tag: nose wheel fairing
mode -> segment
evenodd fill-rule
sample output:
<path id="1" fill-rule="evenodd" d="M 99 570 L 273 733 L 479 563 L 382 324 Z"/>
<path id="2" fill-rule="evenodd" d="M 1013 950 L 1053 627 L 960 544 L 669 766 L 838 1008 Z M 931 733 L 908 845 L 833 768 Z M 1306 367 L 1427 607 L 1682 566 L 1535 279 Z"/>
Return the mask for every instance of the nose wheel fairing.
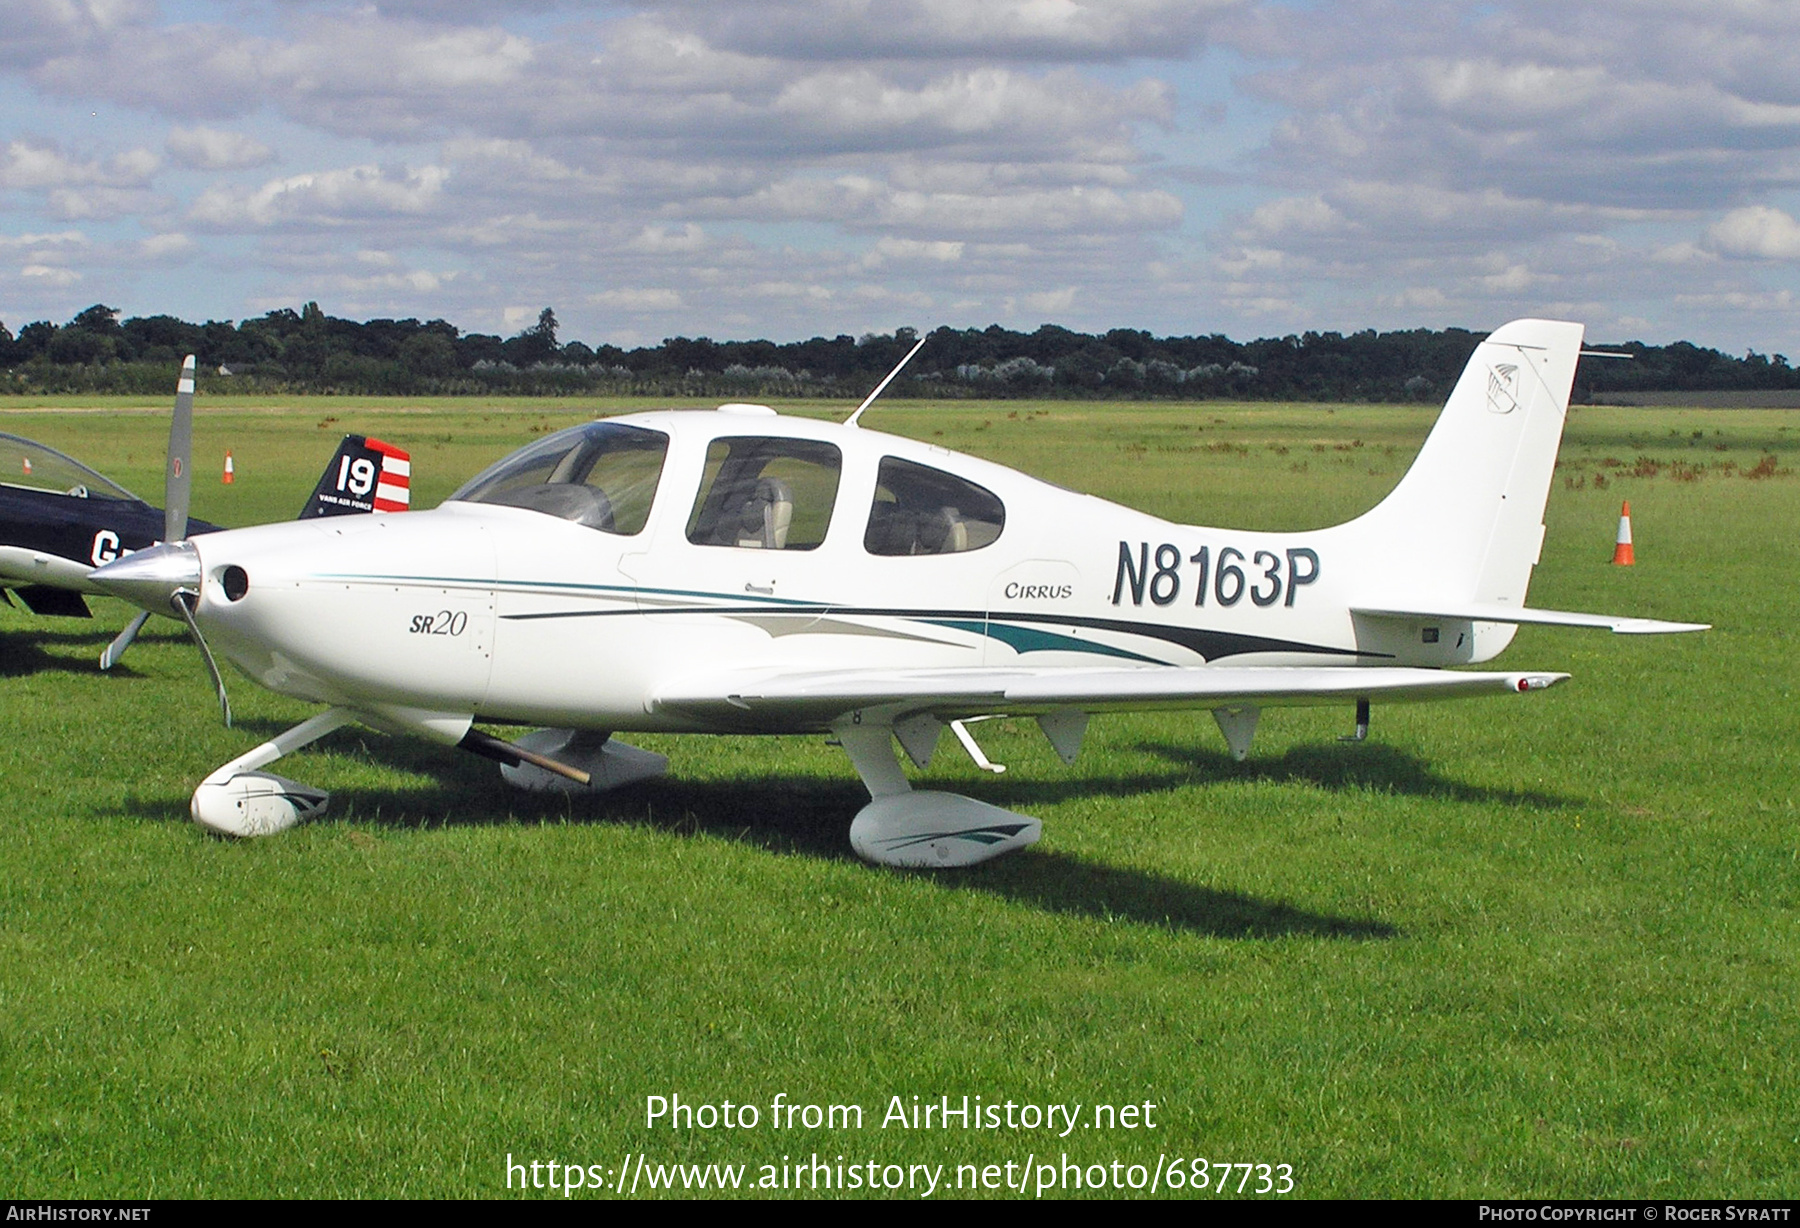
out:
<path id="1" fill-rule="evenodd" d="M 218 834 L 245 837 L 275 834 L 322 813 L 329 801 L 329 793 L 287 779 L 256 770 L 328 734 L 355 718 L 346 708 L 330 708 L 219 767 L 202 781 L 191 798 L 190 813 L 196 823 Z"/>

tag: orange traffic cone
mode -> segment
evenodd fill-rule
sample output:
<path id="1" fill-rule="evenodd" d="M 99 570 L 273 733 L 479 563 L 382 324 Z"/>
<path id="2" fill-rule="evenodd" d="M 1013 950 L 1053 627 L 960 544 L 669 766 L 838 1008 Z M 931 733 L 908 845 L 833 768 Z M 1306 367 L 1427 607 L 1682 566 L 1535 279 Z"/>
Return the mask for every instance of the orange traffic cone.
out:
<path id="1" fill-rule="evenodd" d="M 234 467 L 232 454 L 229 449 L 225 456 L 222 480 L 222 484 L 233 484 L 234 480 Z"/>
<path id="2" fill-rule="evenodd" d="M 24 475 L 31 475 L 33 471 L 29 457 L 22 457 L 22 471 Z"/>
<path id="3" fill-rule="evenodd" d="M 1633 549 L 1629 502 L 1625 501 L 1622 506 L 1614 554 L 1612 560 L 1613 565 L 1629 566 L 1634 564 L 1634 553 Z"/>

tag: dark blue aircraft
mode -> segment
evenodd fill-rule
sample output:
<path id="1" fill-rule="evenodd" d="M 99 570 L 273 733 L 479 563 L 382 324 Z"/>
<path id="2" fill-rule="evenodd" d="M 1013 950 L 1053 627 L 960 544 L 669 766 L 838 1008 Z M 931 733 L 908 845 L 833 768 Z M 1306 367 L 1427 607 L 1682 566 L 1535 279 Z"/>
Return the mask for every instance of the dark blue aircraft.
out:
<path id="1" fill-rule="evenodd" d="M 0 433 L 0 589 L 39 615 L 92 617 L 84 596 L 103 592 L 87 579 L 93 569 L 151 545 L 217 530 L 222 526 L 188 518 L 194 361 L 191 355 L 184 364 L 178 388 L 166 468 L 165 509 L 158 509 L 87 466 L 47 446 L 10 434 Z M 375 439 L 346 435 L 301 513 L 301 518 L 373 511 L 405 510 L 409 503 L 410 473 L 407 453 Z M 148 617 L 140 614 L 108 648 L 100 663 L 110 668 Z"/>

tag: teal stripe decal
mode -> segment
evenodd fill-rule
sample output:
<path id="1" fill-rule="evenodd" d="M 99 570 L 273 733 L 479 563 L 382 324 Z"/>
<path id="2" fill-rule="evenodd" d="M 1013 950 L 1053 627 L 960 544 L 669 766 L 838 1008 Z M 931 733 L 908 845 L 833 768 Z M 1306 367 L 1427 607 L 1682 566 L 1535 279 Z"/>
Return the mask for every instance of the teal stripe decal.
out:
<path id="1" fill-rule="evenodd" d="M 1116 657 L 1154 664 L 1167 664 L 1156 659 L 1107 645 L 1031 628 L 1019 627 L 992 621 L 984 623 L 970 621 L 926 619 L 927 623 L 998 639 L 1021 654 L 1037 651 L 1064 651 Z"/>

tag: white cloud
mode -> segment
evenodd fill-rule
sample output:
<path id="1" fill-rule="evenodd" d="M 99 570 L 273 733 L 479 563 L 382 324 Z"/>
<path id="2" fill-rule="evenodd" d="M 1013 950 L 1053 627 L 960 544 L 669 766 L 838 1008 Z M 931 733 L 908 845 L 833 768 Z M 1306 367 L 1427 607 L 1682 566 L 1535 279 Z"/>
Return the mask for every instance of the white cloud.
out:
<path id="1" fill-rule="evenodd" d="M 204 127 L 175 128 L 165 142 L 166 151 L 178 163 L 191 169 L 210 170 L 235 170 L 265 165 L 276 160 L 274 152 L 268 145 L 244 133 Z"/>
<path id="2" fill-rule="evenodd" d="M 1031 191 L 999 196 L 975 196 L 895 192 L 882 204 L 877 217 L 883 225 L 942 232 L 1029 232 L 1033 231 L 1102 233 L 1109 231 L 1138 231 L 1168 228 L 1179 224 L 1183 210 L 1179 198 L 1161 189 L 1123 193 L 1111 189 L 1076 186 L 1056 191 Z"/>
<path id="3" fill-rule="evenodd" d="M 1030 311 L 1051 314 L 1065 313 L 1073 304 L 1077 295 L 1077 288 L 1072 285 L 1055 290 L 1025 295 L 1022 300 L 1026 309 Z"/>
<path id="4" fill-rule="evenodd" d="M 1649 254 L 1648 258 L 1656 263 L 1675 266 L 1713 261 L 1718 257 L 1690 240 L 1657 246 Z"/>
<path id="5" fill-rule="evenodd" d="M 835 296 L 834 291 L 829 287 L 815 283 L 777 280 L 766 280 L 747 287 L 750 297 L 761 299 L 798 299 L 821 303 L 831 301 Z"/>
<path id="6" fill-rule="evenodd" d="M 107 98 L 122 104 L 182 117 L 243 117 L 269 104 L 280 108 L 298 122 L 347 132 L 398 135 L 431 127 L 436 112 L 454 119 L 491 104 L 500 91 L 522 92 L 521 79 L 533 68 L 534 48 L 530 40 L 495 27 L 459 27 L 384 18 L 371 9 L 315 15 L 293 23 L 293 37 L 258 36 L 223 24 L 195 24 L 132 32 L 48 60 L 34 75 L 39 84 L 66 96 Z"/>
<path id="7" fill-rule="evenodd" d="M 71 220 L 78 219 L 108 220 L 155 210 L 165 203 L 164 198 L 142 189 L 96 186 L 92 187 L 56 189 L 48 194 L 49 213 L 59 218 Z"/>
<path id="8" fill-rule="evenodd" d="M 1484 290 L 1498 294 L 1516 294 L 1525 290 L 1545 279 L 1534 273 L 1523 264 L 1513 264 L 1499 272 L 1481 277 L 1480 282 Z"/>
<path id="9" fill-rule="evenodd" d="M 144 187 L 158 167 L 158 158 L 147 150 L 132 149 L 101 158 L 78 158 L 65 153 L 54 145 L 26 140 L 13 140 L 0 150 L 0 188 L 38 195 L 43 215 L 61 220 L 107 220 L 164 209 L 169 203 Z"/>
<path id="10" fill-rule="evenodd" d="M 883 267 L 882 296 L 925 303 L 945 277 L 966 279 L 949 298 L 1033 292 L 1119 276 L 1126 250 L 1148 233 L 1173 233 L 1184 213 L 1180 196 L 1150 182 L 1139 130 L 1176 122 L 1174 86 L 1124 69 L 1102 76 L 1071 66 L 1199 41 L 1203 24 L 1232 3 L 1144 0 L 1108 5 L 1052 0 L 961 8 L 927 0 L 845 24 L 855 4 L 765 4 L 757 25 L 794 20 L 830 33 L 803 49 L 759 39 L 704 7 L 647 4 L 633 16 L 524 33 L 511 22 L 520 7 L 385 5 L 353 11 L 297 0 L 257 27 L 203 1 L 185 12 L 216 15 L 211 24 L 136 28 L 130 37 L 72 45 L 35 72 L 40 88 L 179 118 L 165 144 L 171 166 L 234 172 L 322 142 L 356 142 L 340 166 L 248 183 L 225 179 L 184 188 L 185 202 L 158 214 L 147 197 L 138 212 L 158 226 L 252 234 L 268 279 L 312 286 L 359 250 L 433 251 L 472 262 L 471 276 L 436 288 L 452 301 L 420 303 L 418 313 L 497 312 L 478 284 L 511 286 L 515 301 L 587 304 L 594 285 L 616 288 L 607 311 L 718 310 L 747 286 L 762 286 L 776 308 L 749 311 L 759 327 L 830 330 L 829 304 L 871 292 L 859 278 Z M 62 216 L 97 216 L 124 203 L 91 195 L 64 200 Z M 762 230 L 768 224 L 807 231 L 796 252 Z M 282 249 L 297 236 L 336 234 L 338 243 Z M 368 153 L 369 143 L 394 150 L 392 164 Z M 1023 280 L 1008 265 L 1038 262 Z M 285 125 L 272 139 L 269 114 Z"/>
<path id="11" fill-rule="evenodd" d="M 1209 21 L 1218 13 L 1242 6 L 1233 0 L 981 0 L 894 0 L 878 5 L 862 0 L 776 0 L 766 3 L 718 4 L 703 0 L 652 0 L 644 5 L 672 22 L 693 23 L 722 44 L 763 53 L 782 53 L 808 59 L 874 57 L 940 58 L 976 55 L 997 60 L 1116 60 L 1132 57 L 1177 57 L 1189 55 L 1202 43 Z"/>
<path id="12" fill-rule="evenodd" d="M 79 159 L 65 154 L 54 145 L 15 138 L 0 153 L 0 188 L 39 190 L 87 186 L 134 187 L 143 185 L 158 167 L 158 160 L 154 154 L 142 149 L 129 150 L 106 159 Z"/>
<path id="13" fill-rule="evenodd" d="M 661 225 L 646 226 L 626 245 L 629 250 L 657 254 L 690 254 L 700 250 L 704 246 L 706 239 L 703 228 L 689 221 L 683 225 L 678 232 L 672 232 L 668 227 Z"/>
<path id="14" fill-rule="evenodd" d="M 0 128 L 0 201 L 20 234 L 55 234 L 69 218 L 152 235 L 53 248 L 14 246 L 6 294 L 51 317 L 81 305 L 49 282 L 120 285 L 152 259 L 172 270 L 158 294 L 178 288 L 193 314 L 241 316 L 250 303 L 320 300 L 501 328 L 503 303 L 529 303 L 510 332 L 557 303 L 567 336 L 834 332 L 941 312 L 975 326 L 1006 310 L 1088 327 L 1250 329 L 1464 324 L 1563 305 L 1609 321 L 1663 321 L 1669 335 L 1703 335 L 1707 318 L 1793 327 L 1778 306 L 1800 258 L 1800 223 L 1787 198 L 1800 180 L 1800 6 L 1691 0 L 1455 0 L 1431 7 L 1372 0 L 1296 5 L 1274 0 L 639 0 L 600 7 L 569 0 L 291 0 L 253 6 L 238 0 L 16 0 L 0 8 L 0 63 L 20 112 Z M 203 259 L 221 231 L 233 233 L 231 276 L 202 279 Z M 1746 338 L 1758 349 L 1800 350 L 1780 336 Z"/>
<path id="15" fill-rule="evenodd" d="M 1706 232 L 1709 246 L 1725 255 L 1755 259 L 1788 261 L 1800 259 L 1800 223 L 1783 211 L 1769 206 L 1750 206 L 1729 212 Z"/>
<path id="16" fill-rule="evenodd" d="M 162 233 L 146 237 L 137 244 L 138 252 L 143 258 L 153 261 L 163 261 L 183 258 L 197 251 L 195 242 L 183 233 Z"/>
<path id="17" fill-rule="evenodd" d="M 621 287 L 596 293 L 588 296 L 588 302 L 606 308 L 627 311 L 670 311 L 680 309 L 684 304 L 681 294 L 673 289 L 663 288 L 627 288 Z"/>
<path id="18" fill-rule="evenodd" d="M 1341 230 L 1348 224 L 1343 214 L 1319 195 L 1302 197 L 1285 197 L 1263 203 L 1254 208 L 1240 232 L 1240 238 L 1268 239 L 1295 234 L 1333 233 Z"/>
<path id="19" fill-rule="evenodd" d="M 1120 125 L 1129 120 L 1169 121 L 1173 107 L 1172 93 L 1163 82 L 1145 81 L 1125 90 L 1100 87 L 1066 71 L 1038 78 L 997 67 L 949 74 L 913 87 L 865 67 L 813 73 L 790 83 L 772 102 L 769 119 L 818 137 L 913 145 L 1010 137 L 1015 158 L 1043 142 L 1078 142 L 1078 147 L 1116 157 L 1130 157 L 1129 135 Z"/>
<path id="20" fill-rule="evenodd" d="M 29 249 L 84 244 L 87 240 L 83 232 L 76 230 L 66 230 L 52 233 L 28 233 L 14 236 L 0 235 L 0 251 L 10 248 Z"/>
<path id="21" fill-rule="evenodd" d="M 746 198 L 695 203 L 718 216 L 782 220 L 831 220 L 854 228 L 949 234 L 1136 231 L 1172 227 L 1182 219 L 1180 199 L 1162 189 L 1121 193 L 1109 187 L 1090 188 L 1079 185 L 1060 189 L 1032 189 L 990 194 L 940 193 L 902 190 L 868 176 L 850 175 L 827 181 L 809 177 L 781 180 Z"/>
<path id="22" fill-rule="evenodd" d="M 147 18 L 153 10 L 148 0 L 8 0 L 0 15 L 0 66 L 25 67 L 37 64 L 52 56 L 63 54 L 94 44 Z"/>
<path id="23" fill-rule="evenodd" d="M 34 263 L 23 266 L 20 271 L 23 277 L 34 279 L 45 285 L 63 288 L 73 285 L 81 280 L 81 274 L 66 267 Z"/>
<path id="24" fill-rule="evenodd" d="M 1430 286 L 1415 286 L 1406 288 L 1391 301 L 1404 309 L 1420 309 L 1430 311 L 1438 311 L 1448 306 L 1451 301 L 1440 287 Z"/>
<path id="25" fill-rule="evenodd" d="M 1800 141 L 1800 92 L 1793 87 L 1793 55 L 1770 40 L 1769 8 L 1709 11 L 1701 29 L 1694 14 L 1670 3 L 1549 7 L 1531 0 L 1400 9 L 1374 0 L 1348 0 L 1302 11 L 1271 5 L 1237 32 L 1240 44 L 1285 55 L 1291 63 L 1250 76 L 1250 89 L 1289 110 L 1264 155 L 1271 174 L 1290 187 L 1349 178 L 1469 192 L 1486 190 L 1568 206 L 1664 210 L 1710 208 L 1768 177 L 1789 178 L 1799 168 L 1791 152 Z M 1706 49 L 1697 59 L 1681 52 L 1684 41 Z M 1791 39 L 1800 29 L 1786 19 L 1780 24 Z M 1631 38 L 1618 38 L 1620 24 L 1629 24 Z M 1774 72 L 1771 57 L 1785 62 L 1785 72 Z"/>
<path id="26" fill-rule="evenodd" d="M 366 296 L 373 292 L 401 292 L 407 295 L 435 293 L 456 276 L 455 272 L 439 273 L 426 270 L 406 270 L 369 276 L 339 276 L 328 279 L 326 283 L 330 288 L 346 295 Z"/>
<path id="27" fill-rule="evenodd" d="M 298 175 L 268 182 L 252 192 L 224 185 L 210 188 L 196 201 L 190 214 L 195 221 L 226 229 L 256 228 L 280 225 L 332 225 L 367 217 L 424 213 L 439 201 L 449 173 L 444 167 L 390 168 L 368 165 Z"/>
<path id="28" fill-rule="evenodd" d="M 906 239 L 885 235 L 862 257 L 862 264 L 869 268 L 878 268 L 890 262 L 935 262 L 941 264 L 951 264 L 961 261 L 966 245 L 963 241 Z"/>
<path id="29" fill-rule="evenodd" d="M 1789 314 L 1796 308 L 1796 295 L 1792 290 L 1783 289 L 1774 291 L 1752 292 L 1725 292 L 1709 294 L 1677 294 L 1675 301 L 1679 304 L 1706 310 L 1722 310 L 1734 312 Z"/>

